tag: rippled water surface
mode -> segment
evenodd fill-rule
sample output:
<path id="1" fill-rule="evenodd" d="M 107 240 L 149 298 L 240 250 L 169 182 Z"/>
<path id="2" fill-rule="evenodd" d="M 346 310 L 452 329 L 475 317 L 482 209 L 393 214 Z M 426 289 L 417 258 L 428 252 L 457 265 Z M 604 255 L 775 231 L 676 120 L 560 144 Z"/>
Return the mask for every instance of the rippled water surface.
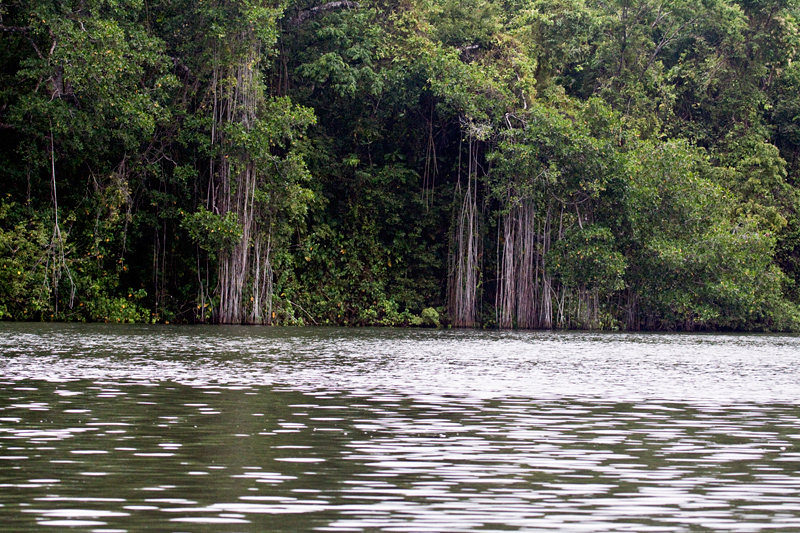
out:
<path id="1" fill-rule="evenodd" d="M 185 532 L 355 531 L 441 532 L 524 531 L 593 532 L 800 531 L 800 381 L 796 364 L 800 356 L 800 340 L 797 336 L 612 334 L 74 325 L 0 324 L 0 531 Z"/>

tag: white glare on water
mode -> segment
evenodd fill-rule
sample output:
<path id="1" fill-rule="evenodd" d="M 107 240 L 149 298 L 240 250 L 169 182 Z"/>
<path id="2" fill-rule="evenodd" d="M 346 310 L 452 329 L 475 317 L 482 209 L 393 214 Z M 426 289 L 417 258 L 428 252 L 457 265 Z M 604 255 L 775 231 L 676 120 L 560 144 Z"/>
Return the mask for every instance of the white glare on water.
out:
<path id="1" fill-rule="evenodd" d="M 204 532 L 321 531 L 550 531 L 569 532 L 800 531 L 800 381 L 795 368 L 800 349 L 799 337 L 774 335 L 682 335 L 400 330 L 373 330 L 0 324 L 0 531 L 29 532 L 47 528 L 99 532 L 156 530 Z"/>

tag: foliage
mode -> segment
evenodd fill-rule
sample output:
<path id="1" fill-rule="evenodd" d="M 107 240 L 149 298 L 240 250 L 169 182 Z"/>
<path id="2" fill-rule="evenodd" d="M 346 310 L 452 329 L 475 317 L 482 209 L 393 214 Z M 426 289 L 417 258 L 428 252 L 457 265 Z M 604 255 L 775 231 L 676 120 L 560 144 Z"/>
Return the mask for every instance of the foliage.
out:
<path id="1" fill-rule="evenodd" d="M 147 321 L 404 326 L 479 325 L 483 327 L 750 330 L 800 330 L 800 60 L 800 9 L 794 0 L 678 0 L 661 4 L 637 0 L 430 0 L 337 2 L 258 0 L 6 0 L 0 4 L 0 176 L 5 186 L 0 207 L 0 319 L 17 320 Z"/>
<path id="2" fill-rule="evenodd" d="M 567 287 L 576 287 L 581 286 L 590 290 L 599 289 L 606 293 L 618 291 L 625 287 L 624 276 L 627 265 L 626 257 L 615 249 L 615 240 L 610 228 L 593 225 L 583 229 L 572 231 L 552 248 L 547 262 L 556 278 Z"/>
<path id="3" fill-rule="evenodd" d="M 186 214 L 180 226 L 188 232 L 191 239 L 196 242 L 200 248 L 211 254 L 222 253 L 231 253 L 238 242 L 242 239 L 243 229 L 235 212 L 229 212 L 224 215 L 217 215 L 201 207 L 194 213 Z"/>
<path id="4" fill-rule="evenodd" d="M 757 218 L 741 214 L 730 193 L 702 176 L 704 162 L 699 153 L 677 143 L 666 144 L 656 149 L 649 143 L 645 143 L 631 154 L 630 171 L 635 176 L 628 190 L 629 246 L 635 259 L 628 283 L 636 290 L 643 320 L 650 326 L 672 324 L 690 329 L 709 325 L 725 328 L 771 328 L 770 308 L 780 300 L 783 275 L 771 261 L 775 244 L 774 234 L 761 229 Z"/>

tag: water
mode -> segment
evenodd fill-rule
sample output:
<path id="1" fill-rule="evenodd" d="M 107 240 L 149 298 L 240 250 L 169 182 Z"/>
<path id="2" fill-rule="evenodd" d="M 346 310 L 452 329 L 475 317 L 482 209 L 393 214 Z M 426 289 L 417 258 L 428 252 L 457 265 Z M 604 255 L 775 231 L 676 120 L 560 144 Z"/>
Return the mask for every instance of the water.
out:
<path id="1" fill-rule="evenodd" d="M 800 382 L 797 371 L 799 336 L 612 334 L 74 325 L 0 324 L 0 531 L 173 532 L 462 532 L 505 531 L 609 532 L 745 532 L 800 531 Z"/>

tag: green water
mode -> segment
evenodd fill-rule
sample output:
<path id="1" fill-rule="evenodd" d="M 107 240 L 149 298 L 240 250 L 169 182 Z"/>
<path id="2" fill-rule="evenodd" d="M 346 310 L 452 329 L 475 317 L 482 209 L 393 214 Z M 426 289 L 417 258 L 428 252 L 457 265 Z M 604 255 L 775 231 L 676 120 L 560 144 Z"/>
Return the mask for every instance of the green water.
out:
<path id="1" fill-rule="evenodd" d="M 437 331 L 0 324 L 0 531 L 177 532 L 356 531 L 462 532 L 475 531 L 643 532 L 650 531 L 799 531 L 800 525 L 800 383 L 796 370 L 800 339 L 792 336 L 574 334 Z"/>

